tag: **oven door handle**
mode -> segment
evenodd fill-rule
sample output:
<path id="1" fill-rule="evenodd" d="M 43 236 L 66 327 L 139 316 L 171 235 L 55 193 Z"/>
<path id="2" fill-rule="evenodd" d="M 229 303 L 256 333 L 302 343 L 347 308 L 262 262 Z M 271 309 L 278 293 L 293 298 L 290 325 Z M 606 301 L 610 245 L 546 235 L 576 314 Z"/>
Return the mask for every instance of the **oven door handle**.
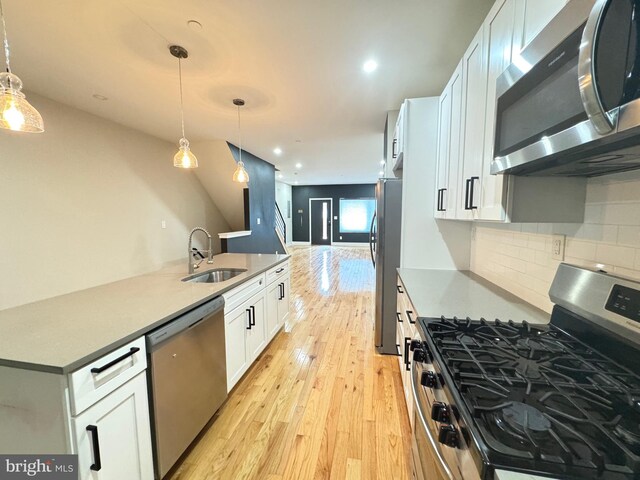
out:
<path id="1" fill-rule="evenodd" d="M 417 391 L 419 387 L 417 384 L 417 380 L 413 370 L 415 362 L 411 362 L 410 374 L 411 380 L 411 386 L 413 397 L 415 404 L 415 411 L 420 421 L 420 425 L 416 424 L 414 428 L 418 428 L 422 427 L 425 431 L 434 453 L 435 453 L 436 465 L 444 477 L 450 480 L 456 480 L 451 470 L 448 466 L 439 448 L 437 440 L 434 437 L 429 427 L 421 409 Z"/>
<path id="2" fill-rule="evenodd" d="M 596 48 L 600 31 L 600 26 L 604 16 L 604 10 L 611 0 L 596 0 L 584 29 L 579 51 L 578 70 L 580 92 L 584 108 L 595 130 L 601 135 L 605 135 L 613 131 L 615 127 L 615 121 L 603 106 L 596 83 L 595 58 Z"/>

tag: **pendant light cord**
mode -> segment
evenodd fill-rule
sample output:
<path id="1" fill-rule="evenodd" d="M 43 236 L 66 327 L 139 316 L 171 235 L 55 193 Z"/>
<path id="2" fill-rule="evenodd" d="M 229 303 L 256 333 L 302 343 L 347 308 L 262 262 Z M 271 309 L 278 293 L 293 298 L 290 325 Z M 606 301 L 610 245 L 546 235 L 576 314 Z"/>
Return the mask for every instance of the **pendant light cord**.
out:
<path id="1" fill-rule="evenodd" d="M 179 75 L 180 95 L 181 117 L 182 138 L 185 138 L 184 115 L 183 98 L 182 76 L 181 69 L 181 59 L 182 58 L 178 57 L 179 65 Z"/>
<path id="2" fill-rule="evenodd" d="M 3 34 L 3 43 L 5 55 L 6 67 L 6 71 L 11 74 L 10 63 L 10 56 L 8 40 L 7 35 L 6 26 L 3 8 L 2 1 L 0 0 L 0 17 L 2 22 Z"/>
<path id="3" fill-rule="evenodd" d="M 242 162 L 242 136 L 240 120 L 240 105 L 237 106 L 238 110 L 238 121 L 239 141 L 239 145 L 240 149 L 239 156 L 239 161 Z"/>

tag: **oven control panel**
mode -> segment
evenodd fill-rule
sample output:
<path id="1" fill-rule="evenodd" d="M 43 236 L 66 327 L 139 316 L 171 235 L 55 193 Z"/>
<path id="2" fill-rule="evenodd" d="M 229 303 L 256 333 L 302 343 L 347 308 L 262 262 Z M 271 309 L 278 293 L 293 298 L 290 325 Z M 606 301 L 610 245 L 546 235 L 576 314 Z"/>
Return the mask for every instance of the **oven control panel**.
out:
<path id="1" fill-rule="evenodd" d="M 640 323 L 640 291 L 627 287 L 621 285 L 615 284 L 607 301 L 605 308 L 607 310 L 618 314 L 624 317 Z"/>

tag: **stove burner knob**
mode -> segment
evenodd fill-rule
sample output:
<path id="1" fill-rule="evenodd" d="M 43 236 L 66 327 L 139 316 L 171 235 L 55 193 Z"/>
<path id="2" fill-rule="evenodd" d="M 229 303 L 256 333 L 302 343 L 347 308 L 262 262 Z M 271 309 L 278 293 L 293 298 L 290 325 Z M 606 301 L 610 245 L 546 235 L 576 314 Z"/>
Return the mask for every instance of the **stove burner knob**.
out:
<path id="1" fill-rule="evenodd" d="M 410 350 L 412 351 L 422 348 L 422 343 L 420 340 L 414 339 L 412 339 L 410 345 Z"/>
<path id="2" fill-rule="evenodd" d="M 440 423 L 449 424 L 451 420 L 451 416 L 449 407 L 445 403 L 441 402 L 434 402 L 432 406 L 431 415 L 432 420 Z"/>
<path id="3" fill-rule="evenodd" d="M 431 388 L 437 388 L 438 384 L 437 377 L 435 373 L 431 371 L 423 371 L 421 377 L 421 384 L 426 387 Z"/>
<path id="4" fill-rule="evenodd" d="M 416 362 L 421 363 L 425 362 L 427 360 L 427 356 L 425 352 L 420 348 L 415 350 L 414 351 L 413 360 Z"/>
<path id="5" fill-rule="evenodd" d="M 457 429 L 452 425 L 442 425 L 439 429 L 439 433 L 438 438 L 439 442 L 447 446 L 454 448 L 458 448 L 459 444 L 459 435 Z"/>

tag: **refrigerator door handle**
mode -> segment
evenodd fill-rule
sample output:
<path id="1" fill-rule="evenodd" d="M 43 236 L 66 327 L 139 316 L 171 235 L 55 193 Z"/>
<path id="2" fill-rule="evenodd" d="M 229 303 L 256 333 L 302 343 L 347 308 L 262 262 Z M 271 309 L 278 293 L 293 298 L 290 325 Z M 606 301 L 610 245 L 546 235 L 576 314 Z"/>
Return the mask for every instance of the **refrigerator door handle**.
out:
<path id="1" fill-rule="evenodd" d="M 372 218 L 370 229 L 370 240 L 369 238 L 370 250 L 371 258 L 374 269 L 376 265 L 375 258 L 375 244 L 374 229 L 376 217 L 376 213 L 375 212 Z"/>

